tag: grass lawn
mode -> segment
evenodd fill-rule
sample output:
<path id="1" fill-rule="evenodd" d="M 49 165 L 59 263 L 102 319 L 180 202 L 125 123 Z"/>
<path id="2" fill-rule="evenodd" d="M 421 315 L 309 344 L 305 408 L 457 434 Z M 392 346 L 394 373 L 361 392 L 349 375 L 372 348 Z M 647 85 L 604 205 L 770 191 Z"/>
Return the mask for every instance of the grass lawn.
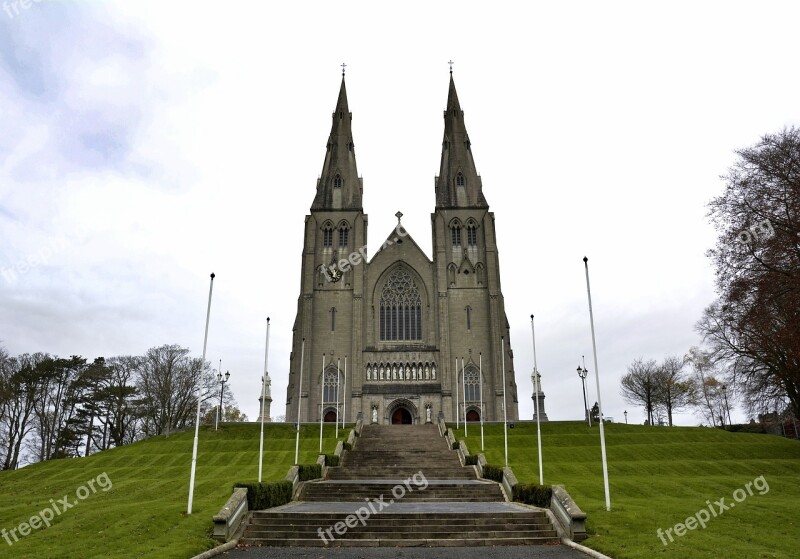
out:
<path id="1" fill-rule="evenodd" d="M 800 499 L 800 442 L 762 434 L 732 433 L 701 427 L 649 427 L 614 423 L 605 425 L 611 502 L 611 512 L 606 512 L 598 426 L 591 428 L 580 422 L 555 422 L 541 424 L 544 480 L 545 484 L 563 484 L 576 502 L 587 514 L 587 529 L 591 536 L 584 544 L 617 559 L 710 559 L 794 559 L 800 556 L 796 539 L 800 529 L 798 514 Z M 518 423 L 508 433 L 509 462 L 520 482 L 539 482 L 536 423 Z M 707 522 L 705 529 L 698 527 L 682 536 L 663 544 L 656 533 L 659 528 L 664 532 L 709 506 L 707 499 L 719 515 Z M 504 462 L 503 424 L 488 424 L 484 426 L 485 454 L 489 463 L 502 466 Z M 736 504 L 732 494 L 759 476 L 764 476 L 769 488 L 761 496 L 753 485 L 753 494 Z M 466 441 L 470 452 L 475 454 L 481 451 L 480 426 L 470 423 L 468 439 L 464 435 L 464 425 L 457 432 L 457 439 Z M 725 497 L 724 505 L 736 505 L 720 515 L 714 502 Z"/>
<path id="2" fill-rule="evenodd" d="M 194 430 L 166 437 L 158 437 L 84 458 L 55 460 L 29 466 L 17 471 L 0 472 L 0 528 L 9 532 L 47 507 L 52 507 L 51 498 L 61 510 L 59 500 L 66 496 L 77 504 L 57 516 L 49 528 L 42 527 L 10 546 L 4 539 L 0 539 L 0 557 L 48 559 L 133 558 L 186 559 L 216 544 L 210 538 L 213 517 L 229 498 L 234 481 L 257 481 L 260 424 L 221 424 L 219 431 L 201 427 L 192 515 L 186 515 Z M 295 429 L 291 424 L 266 424 L 262 480 L 266 481 L 283 479 L 295 458 Z M 319 425 L 304 425 L 301 432 L 300 463 L 316 463 L 319 447 Z M 323 452 L 332 453 L 336 444 L 333 425 L 325 425 Z M 93 479 L 96 492 L 90 490 L 83 500 L 76 499 L 77 488 L 87 485 Z M 102 490 L 105 481 L 104 472 L 113 486 L 107 491 Z M 339 429 L 339 438 L 343 440 L 350 431 Z"/>

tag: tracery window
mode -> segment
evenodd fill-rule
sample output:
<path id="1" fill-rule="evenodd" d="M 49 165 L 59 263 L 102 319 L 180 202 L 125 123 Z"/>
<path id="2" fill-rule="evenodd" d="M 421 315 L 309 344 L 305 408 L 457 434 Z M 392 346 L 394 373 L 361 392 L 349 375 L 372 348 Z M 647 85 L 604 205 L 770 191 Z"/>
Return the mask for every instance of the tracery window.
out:
<path id="1" fill-rule="evenodd" d="M 422 340 L 422 311 L 421 298 L 417 287 L 410 273 L 402 268 L 398 268 L 392 273 L 383 289 L 380 302 L 379 330 L 381 341 L 395 341 Z"/>
<path id="2" fill-rule="evenodd" d="M 465 397 L 466 401 L 478 402 L 480 399 L 480 379 L 479 370 L 474 367 L 468 367 L 464 373 L 464 383 Z"/>

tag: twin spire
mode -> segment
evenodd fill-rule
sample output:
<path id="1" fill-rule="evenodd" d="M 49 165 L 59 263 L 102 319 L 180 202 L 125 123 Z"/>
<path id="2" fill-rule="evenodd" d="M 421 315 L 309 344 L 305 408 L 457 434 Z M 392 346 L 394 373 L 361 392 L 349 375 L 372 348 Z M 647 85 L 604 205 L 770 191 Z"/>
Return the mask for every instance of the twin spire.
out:
<path id="1" fill-rule="evenodd" d="M 451 69 L 448 97 L 444 117 L 445 123 L 440 168 L 435 184 L 436 198 L 436 208 L 489 208 L 483 195 L 481 179 L 477 173 L 472 155 L 469 137 L 467 133 L 452 74 Z M 362 210 L 362 180 L 358 177 L 351 126 L 352 115 L 349 110 L 343 71 L 342 80 L 331 129 L 326 148 L 326 153 L 321 174 L 317 184 L 317 191 L 311 210 Z"/>

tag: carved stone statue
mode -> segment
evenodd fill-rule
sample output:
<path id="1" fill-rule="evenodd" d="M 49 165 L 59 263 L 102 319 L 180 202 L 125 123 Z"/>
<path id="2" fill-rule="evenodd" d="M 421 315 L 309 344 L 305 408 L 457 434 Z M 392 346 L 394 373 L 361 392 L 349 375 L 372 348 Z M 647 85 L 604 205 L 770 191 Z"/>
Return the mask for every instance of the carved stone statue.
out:
<path id="1" fill-rule="evenodd" d="M 373 406 L 372 411 L 372 423 L 375 424 L 378 422 L 378 413 L 377 406 Z"/>
<path id="2" fill-rule="evenodd" d="M 432 423 L 432 410 L 430 406 L 429 405 L 426 409 L 426 423 Z"/>

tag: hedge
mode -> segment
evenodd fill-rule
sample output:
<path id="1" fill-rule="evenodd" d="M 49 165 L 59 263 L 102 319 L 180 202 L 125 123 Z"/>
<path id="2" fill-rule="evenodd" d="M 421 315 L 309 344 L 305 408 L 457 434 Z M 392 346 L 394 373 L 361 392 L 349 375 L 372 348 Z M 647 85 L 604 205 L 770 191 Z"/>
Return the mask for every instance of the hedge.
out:
<path id="1" fill-rule="evenodd" d="M 552 495 L 552 487 L 535 484 L 525 483 L 523 484 L 516 484 L 512 489 L 512 500 L 518 502 L 544 508 L 549 508 Z"/>
<path id="2" fill-rule="evenodd" d="M 478 463 L 478 455 L 466 455 L 465 458 L 465 465 L 477 465 Z"/>
<path id="3" fill-rule="evenodd" d="M 298 465 L 298 471 L 299 481 L 306 481 L 321 478 L 322 476 L 322 465 L 314 463 L 316 464 L 302 464 Z"/>
<path id="4" fill-rule="evenodd" d="M 292 500 L 293 485 L 291 481 L 285 480 L 280 481 L 266 482 L 261 483 L 255 482 L 238 482 L 234 484 L 233 488 L 247 488 L 247 501 L 249 510 L 260 510 L 278 506 L 288 503 Z"/>
<path id="5" fill-rule="evenodd" d="M 502 467 L 486 464 L 483 468 L 483 478 L 502 483 L 503 473 L 503 469 Z"/>

